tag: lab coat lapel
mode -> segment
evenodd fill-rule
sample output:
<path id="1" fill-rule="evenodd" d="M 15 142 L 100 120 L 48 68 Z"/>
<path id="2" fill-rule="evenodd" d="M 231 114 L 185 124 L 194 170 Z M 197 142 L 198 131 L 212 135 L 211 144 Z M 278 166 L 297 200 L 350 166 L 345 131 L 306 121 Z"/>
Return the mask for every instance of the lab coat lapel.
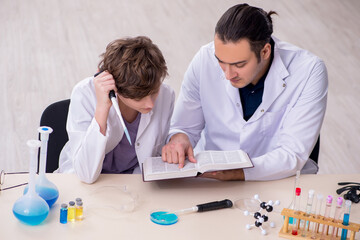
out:
<path id="1" fill-rule="evenodd" d="M 137 137 L 135 138 L 139 139 L 139 138 L 143 133 L 146 128 L 149 124 L 151 119 L 152 113 L 153 115 L 153 111 L 152 109 L 149 113 L 145 114 L 141 114 L 141 117 L 137 133 Z"/>
<path id="2" fill-rule="evenodd" d="M 274 57 L 273 61 L 266 78 L 264 84 L 264 91 L 263 95 L 262 102 L 251 119 L 249 121 L 254 121 L 260 118 L 270 107 L 273 103 L 278 97 L 286 88 L 286 84 L 285 79 L 289 74 L 282 60 L 280 55 L 275 46 Z"/>

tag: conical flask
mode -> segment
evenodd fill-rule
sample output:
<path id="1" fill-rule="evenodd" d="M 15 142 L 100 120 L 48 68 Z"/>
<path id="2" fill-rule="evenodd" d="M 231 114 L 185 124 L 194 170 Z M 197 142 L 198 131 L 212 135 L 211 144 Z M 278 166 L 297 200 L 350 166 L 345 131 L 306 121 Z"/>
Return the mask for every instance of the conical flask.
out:
<path id="1" fill-rule="evenodd" d="M 49 207 L 45 200 L 38 195 L 35 191 L 35 174 L 37 166 L 37 152 L 40 145 L 40 141 L 36 140 L 29 140 L 27 143 L 30 149 L 30 168 L 28 189 L 27 193 L 20 198 L 14 203 L 13 210 L 13 214 L 22 222 L 29 225 L 37 225 L 45 220 L 49 212 Z"/>
<path id="2" fill-rule="evenodd" d="M 51 208 L 58 198 L 59 194 L 59 192 L 56 186 L 52 182 L 48 180 L 45 173 L 46 167 L 47 149 L 49 136 L 51 132 L 52 134 L 53 129 L 49 127 L 45 126 L 43 126 L 38 128 L 38 130 L 40 134 L 41 144 L 40 155 L 39 176 L 36 181 L 36 185 L 35 190 L 48 204 L 50 209 Z M 26 193 L 27 189 L 28 188 L 25 188 L 24 193 Z"/>

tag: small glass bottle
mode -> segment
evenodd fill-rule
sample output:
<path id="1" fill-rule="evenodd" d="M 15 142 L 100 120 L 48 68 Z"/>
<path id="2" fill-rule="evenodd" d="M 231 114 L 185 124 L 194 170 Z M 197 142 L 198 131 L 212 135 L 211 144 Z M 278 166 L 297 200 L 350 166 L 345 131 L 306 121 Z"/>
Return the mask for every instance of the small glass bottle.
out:
<path id="1" fill-rule="evenodd" d="M 324 220 L 330 220 L 330 214 L 332 203 L 333 197 L 330 195 L 328 195 L 326 203 L 324 218 Z M 321 234 L 320 240 L 321 240 L 325 239 L 327 234 L 328 234 L 329 225 L 324 224 L 323 227 L 322 236 Z"/>
<path id="2" fill-rule="evenodd" d="M 71 222 L 75 222 L 75 203 L 74 201 L 70 201 L 69 203 L 68 212 L 68 221 Z"/>
<path id="3" fill-rule="evenodd" d="M 350 200 L 346 200 L 345 203 L 345 210 L 343 220 L 343 224 L 344 226 L 348 226 L 349 225 L 350 211 L 351 206 L 351 202 Z M 342 229 L 341 240 L 346 240 L 347 238 L 347 231 L 348 233 L 347 229 Z"/>
<path id="4" fill-rule="evenodd" d="M 68 211 L 67 206 L 68 208 L 67 204 L 63 203 L 65 204 L 61 204 L 60 213 L 60 223 L 65 224 L 67 223 Z"/>
<path id="5" fill-rule="evenodd" d="M 76 221 L 82 221 L 83 219 L 83 203 L 80 199 L 80 201 L 76 201 L 76 212 L 75 217 Z"/>
<path id="6" fill-rule="evenodd" d="M 336 223 L 339 222 L 339 221 L 342 211 L 343 198 L 341 197 L 340 196 L 337 200 L 337 205 L 335 210 L 334 219 L 333 221 Z M 338 232 L 338 228 L 334 227 L 333 226 L 332 239 L 336 239 L 337 237 Z"/>
<path id="7" fill-rule="evenodd" d="M 301 188 L 296 188 L 295 194 L 296 194 L 294 205 L 295 205 L 294 212 L 295 214 L 299 214 L 300 206 L 300 200 Z M 299 221 L 300 219 L 293 218 L 292 235 L 298 235 L 298 229 Z"/>

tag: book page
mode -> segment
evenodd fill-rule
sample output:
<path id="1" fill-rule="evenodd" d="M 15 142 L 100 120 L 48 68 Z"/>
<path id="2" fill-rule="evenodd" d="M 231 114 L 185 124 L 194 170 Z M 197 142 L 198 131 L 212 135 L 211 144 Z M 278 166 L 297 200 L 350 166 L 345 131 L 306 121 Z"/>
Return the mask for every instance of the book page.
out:
<path id="1" fill-rule="evenodd" d="M 246 157 L 243 153 L 244 152 L 236 151 L 226 151 L 228 152 L 224 152 L 226 158 L 228 163 L 233 162 L 245 162 L 247 158 Z"/>
<path id="2" fill-rule="evenodd" d="M 250 160 L 247 154 L 241 150 L 235 150 L 233 151 L 205 151 L 198 153 L 195 157 L 198 163 L 198 168 L 200 172 L 220 170 L 233 169 L 239 168 L 252 167 L 253 165 Z"/>
<path id="3" fill-rule="evenodd" d="M 213 164 L 212 157 L 211 158 L 211 153 L 209 152 L 200 152 L 200 153 L 196 155 L 196 159 L 199 167 L 206 165 L 208 165 Z"/>
<path id="4" fill-rule="evenodd" d="M 167 163 L 162 161 L 161 157 L 153 157 L 151 158 L 147 158 L 144 163 L 143 166 L 143 170 L 144 180 L 147 181 L 154 180 L 167 179 L 183 177 L 195 176 L 197 172 L 196 167 L 196 163 L 189 162 L 187 159 L 183 168 L 179 168 L 179 164 L 173 164 Z"/>
<path id="5" fill-rule="evenodd" d="M 214 163 L 217 164 L 223 164 L 227 163 L 227 156 L 226 152 L 222 151 L 215 151 L 211 152 L 211 155 Z"/>

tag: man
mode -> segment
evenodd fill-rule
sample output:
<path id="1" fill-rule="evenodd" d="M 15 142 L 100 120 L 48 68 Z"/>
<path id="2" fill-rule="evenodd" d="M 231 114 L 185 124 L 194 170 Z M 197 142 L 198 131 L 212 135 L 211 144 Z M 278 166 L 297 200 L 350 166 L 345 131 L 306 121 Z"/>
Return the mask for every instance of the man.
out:
<path id="1" fill-rule="evenodd" d="M 254 168 L 212 172 L 203 174 L 203 176 L 223 180 L 272 180 L 288 177 L 300 170 L 305 173 L 316 173 L 318 169 L 316 163 L 309 158 L 320 132 L 326 108 L 328 83 L 326 68 L 322 60 L 307 51 L 279 40 L 272 36 L 273 29 L 271 16 L 274 12 L 267 13 L 261 9 L 244 4 L 239 4 L 226 11 L 216 25 L 214 41 L 202 47 L 192 61 L 186 73 L 173 115 L 169 137 L 170 141 L 162 148 L 162 159 L 170 163 L 178 163 L 180 168 L 184 166 L 185 156 L 195 163 L 193 148 L 197 143 L 200 150 L 230 150 L 241 149 L 248 153 L 254 164 Z"/>

